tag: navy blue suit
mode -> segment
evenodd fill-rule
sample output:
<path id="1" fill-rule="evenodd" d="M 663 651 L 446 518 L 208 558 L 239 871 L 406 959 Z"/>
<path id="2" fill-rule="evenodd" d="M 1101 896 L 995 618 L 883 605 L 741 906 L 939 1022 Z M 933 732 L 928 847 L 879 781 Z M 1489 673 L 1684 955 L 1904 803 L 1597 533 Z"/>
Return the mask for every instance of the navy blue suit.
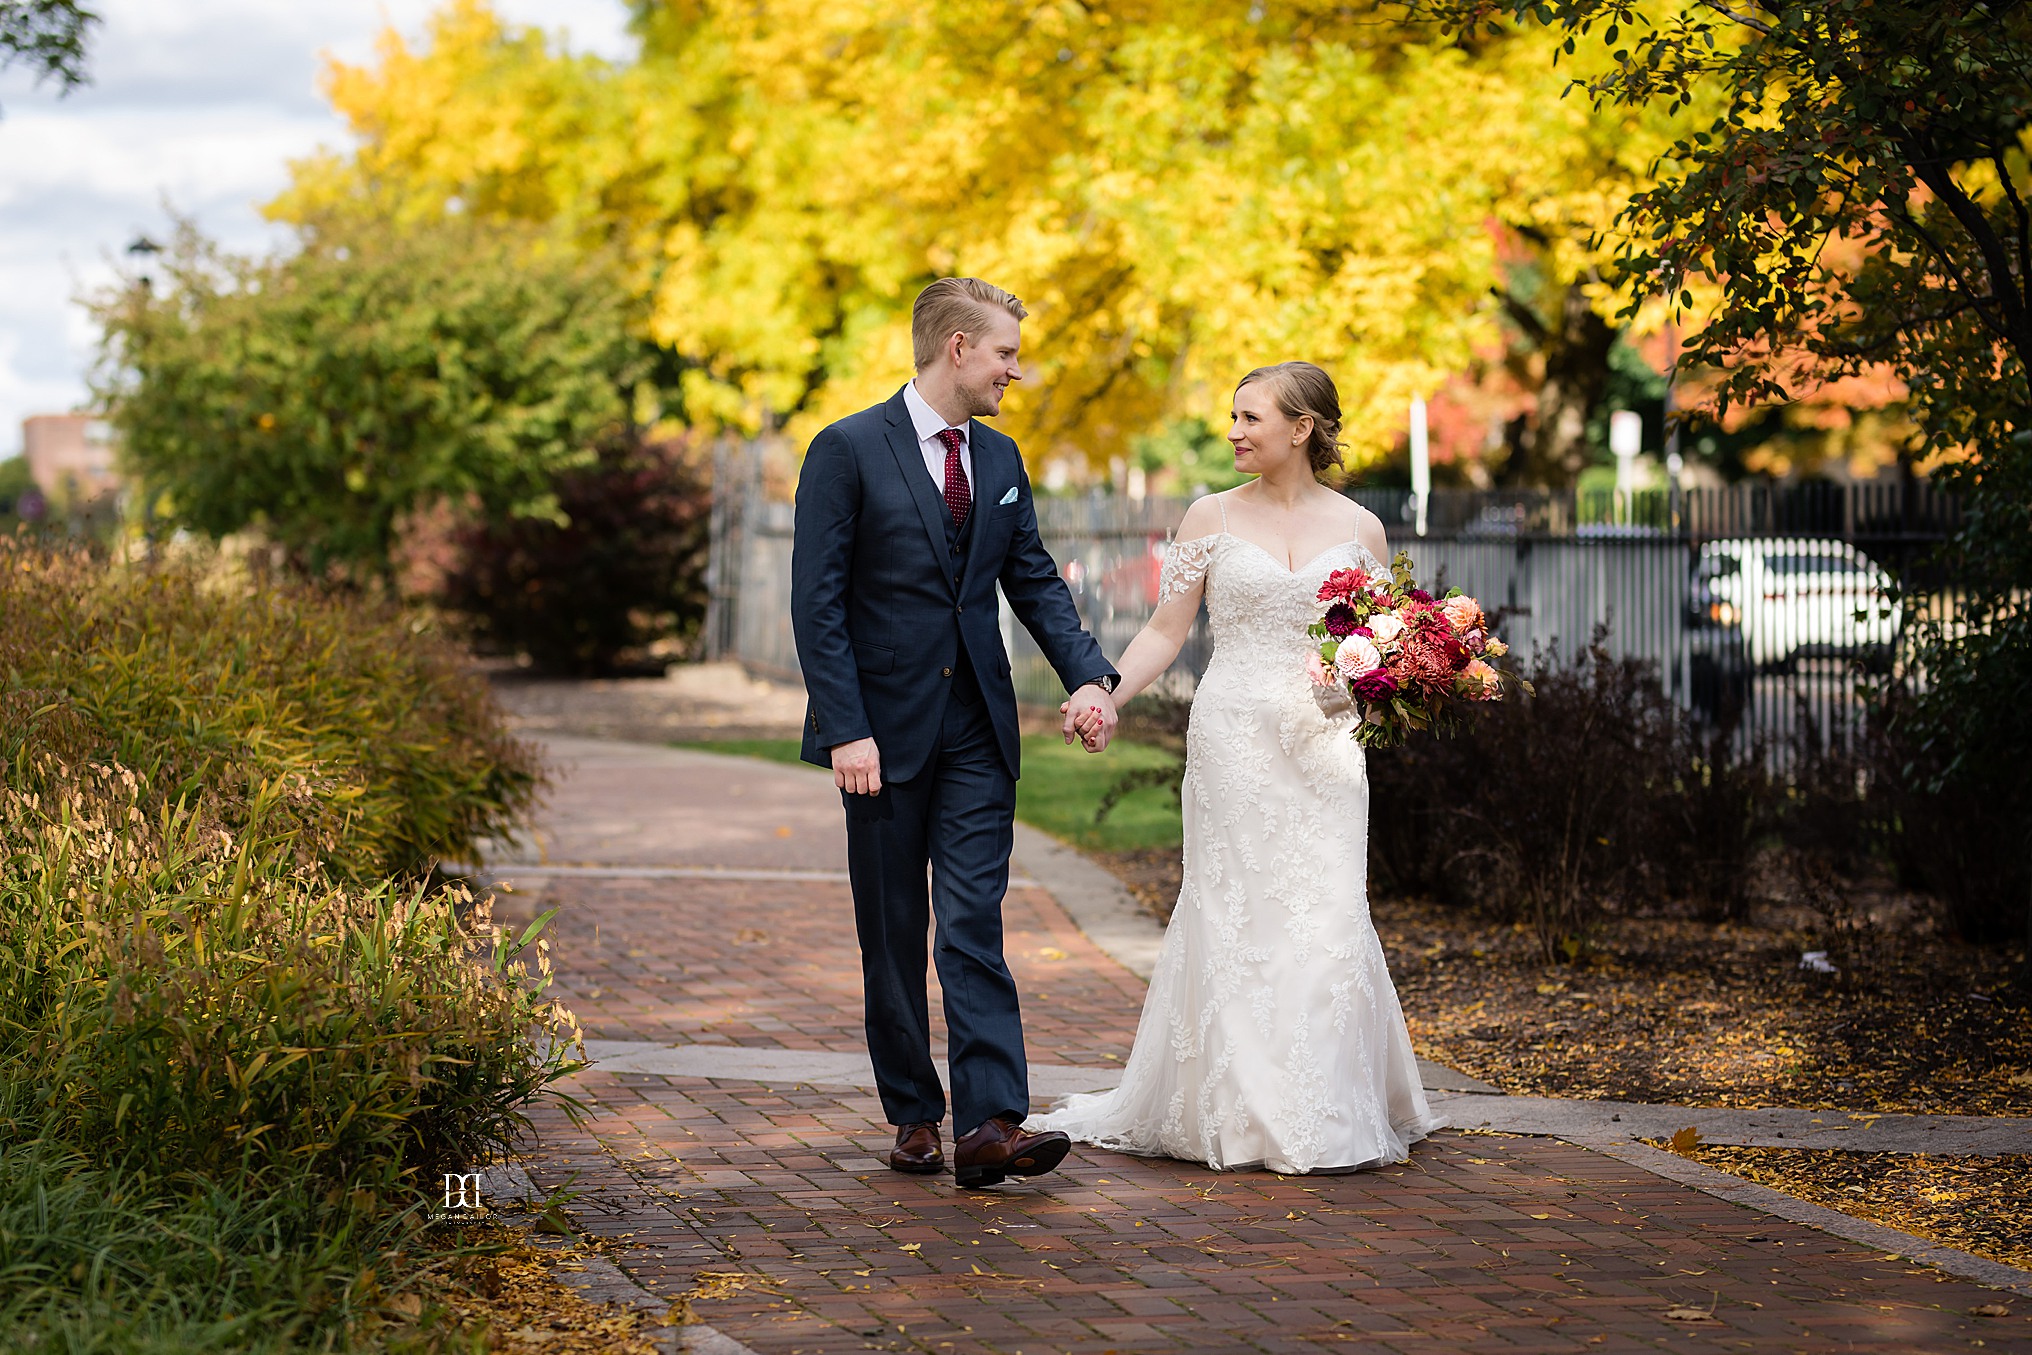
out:
<path id="1" fill-rule="evenodd" d="M 791 615 L 809 702 L 801 756 L 829 768 L 831 747 L 871 736 L 880 750 L 883 790 L 876 796 L 845 794 L 851 880 L 862 952 L 869 1048 L 885 1110 L 892 1124 L 942 1121 L 946 1102 L 931 1056 L 925 977 L 927 928 L 937 919 L 936 956 L 948 1026 L 955 1130 L 963 1135 L 993 1115 L 1028 1113 L 1028 1084 L 1016 990 L 1002 954 L 1001 902 L 1006 891 L 1021 743 L 1010 666 L 1000 635 L 997 584 L 1068 690 L 1115 672 L 1080 621 L 1071 596 L 1039 537 L 1029 481 L 1014 441 L 975 420 L 968 426 L 974 506 L 957 526 L 924 462 L 901 389 L 891 400 L 824 428 L 808 449 L 797 489 Z"/>

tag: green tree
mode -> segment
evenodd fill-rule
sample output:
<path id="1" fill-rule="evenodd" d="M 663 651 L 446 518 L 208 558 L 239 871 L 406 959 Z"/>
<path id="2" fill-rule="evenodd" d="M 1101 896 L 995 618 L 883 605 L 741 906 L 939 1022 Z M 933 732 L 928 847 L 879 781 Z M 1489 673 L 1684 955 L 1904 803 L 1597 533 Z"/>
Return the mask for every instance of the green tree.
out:
<path id="1" fill-rule="evenodd" d="M 1598 40 L 1610 57 L 1581 82 L 1598 105 L 1681 106 L 1720 95 L 1720 112 L 1663 157 L 1655 183 L 1630 197 L 1621 215 L 1620 269 L 1647 290 L 1667 294 L 1693 325 L 1686 358 L 1719 373 L 1719 403 L 1783 401 L 1803 386 L 1887 366 L 1907 387 L 1927 453 L 1944 462 L 1943 477 L 1964 492 L 1968 515 L 1943 562 L 1959 606 L 1915 607 L 1914 658 L 1924 677 L 1902 720 L 1914 754 L 1909 774 L 1970 805 L 1969 822 L 2005 842 L 2032 841 L 2032 713 L 2020 696 L 2032 679 L 2032 300 L 2032 7 L 2021 0 L 1826 0 L 1813 4 L 1708 0 L 1411 0 L 1411 9 L 1468 45 L 1539 26 L 1569 55 Z M 1995 852 L 1990 895 L 2024 898 L 2028 963 L 2032 963 L 2032 873 L 2019 853 Z M 1996 904 L 1968 929 L 1996 933 L 2010 913 Z"/>
<path id="2" fill-rule="evenodd" d="M 86 42 L 92 28 L 100 22 L 97 14 L 72 0 L 0 0 L 0 70 L 18 64 L 28 66 L 38 80 L 55 81 L 63 93 L 85 82 Z"/>
<path id="3" fill-rule="evenodd" d="M 358 577 L 385 576 L 407 515 L 447 503 L 484 521 L 559 517 L 554 477 L 593 461 L 595 439 L 629 423 L 633 388 L 646 369 L 645 347 L 631 332 L 631 302 L 605 261 L 557 246 L 532 228 L 452 219 L 404 229 L 373 222 L 307 230 L 295 252 L 262 261 L 225 257 L 184 225 L 167 257 L 165 289 L 134 282 L 100 297 L 95 308 L 107 336 L 99 389 L 121 434 L 127 467 L 169 521 L 217 536 L 256 527 L 313 574 L 338 566 Z"/>

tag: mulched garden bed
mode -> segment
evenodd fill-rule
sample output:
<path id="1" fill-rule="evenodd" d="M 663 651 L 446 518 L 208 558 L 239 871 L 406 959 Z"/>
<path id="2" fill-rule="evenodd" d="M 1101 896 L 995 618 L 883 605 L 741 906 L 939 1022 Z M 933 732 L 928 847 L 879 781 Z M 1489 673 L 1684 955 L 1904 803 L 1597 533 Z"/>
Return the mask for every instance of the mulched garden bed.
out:
<path id="1" fill-rule="evenodd" d="M 1698 1145 L 1685 1155 L 1706 1164 L 1812 1202 L 2011 1265 L 2032 1269 L 2032 1156 L 1984 1157 L 1845 1152 L 1829 1150 L 1774 1149 Z"/>
<path id="2" fill-rule="evenodd" d="M 1783 1106 L 1892 1112 L 2032 1115 L 2032 993 L 2013 981 L 2014 953 L 1966 947 L 1924 931 L 1860 936 L 1831 957 L 1841 972 L 1829 976 L 1800 969 L 1802 951 L 1827 947 L 1809 930 L 1778 926 L 1710 925 L 1670 919 L 1609 919 L 1592 954 L 1575 964 L 1547 965 L 1527 931 L 1427 902 L 1383 899 L 1373 912 L 1420 1053 L 1513 1093 L 1715 1106 Z M 1167 916 L 1179 886 L 1176 854 L 1152 851 L 1102 857 L 1147 908 Z"/>

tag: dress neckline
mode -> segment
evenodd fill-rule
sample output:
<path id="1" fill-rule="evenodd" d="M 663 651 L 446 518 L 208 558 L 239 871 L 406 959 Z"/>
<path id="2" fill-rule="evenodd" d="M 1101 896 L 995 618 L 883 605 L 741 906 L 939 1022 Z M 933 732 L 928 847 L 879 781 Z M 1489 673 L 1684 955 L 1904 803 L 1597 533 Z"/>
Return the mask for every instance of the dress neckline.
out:
<path id="1" fill-rule="evenodd" d="M 1358 541 L 1352 539 L 1331 545 L 1320 551 L 1296 568 L 1287 567 L 1262 545 L 1224 529 L 1218 534 L 1251 547 L 1281 571 L 1292 577 L 1297 577 L 1334 551 L 1351 545 L 1366 552 Z"/>

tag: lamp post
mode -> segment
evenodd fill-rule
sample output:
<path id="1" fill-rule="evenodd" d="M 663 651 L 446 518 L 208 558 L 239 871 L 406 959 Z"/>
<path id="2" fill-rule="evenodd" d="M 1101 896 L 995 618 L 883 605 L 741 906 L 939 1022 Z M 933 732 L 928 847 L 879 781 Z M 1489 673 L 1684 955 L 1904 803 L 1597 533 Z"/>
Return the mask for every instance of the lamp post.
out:
<path id="1" fill-rule="evenodd" d="M 1641 450 L 1642 434 L 1642 418 L 1635 411 L 1619 410 L 1611 413 L 1609 428 L 1610 449 L 1616 458 L 1616 481 L 1615 490 L 1619 516 L 1627 522 L 1629 515 L 1630 498 L 1634 490 L 1634 460 Z"/>
<path id="2" fill-rule="evenodd" d="M 136 238 L 126 246 L 125 252 L 139 261 L 137 276 L 143 291 L 152 289 L 152 279 L 148 270 L 155 256 L 163 252 L 162 247 L 145 234 L 137 234 Z"/>

